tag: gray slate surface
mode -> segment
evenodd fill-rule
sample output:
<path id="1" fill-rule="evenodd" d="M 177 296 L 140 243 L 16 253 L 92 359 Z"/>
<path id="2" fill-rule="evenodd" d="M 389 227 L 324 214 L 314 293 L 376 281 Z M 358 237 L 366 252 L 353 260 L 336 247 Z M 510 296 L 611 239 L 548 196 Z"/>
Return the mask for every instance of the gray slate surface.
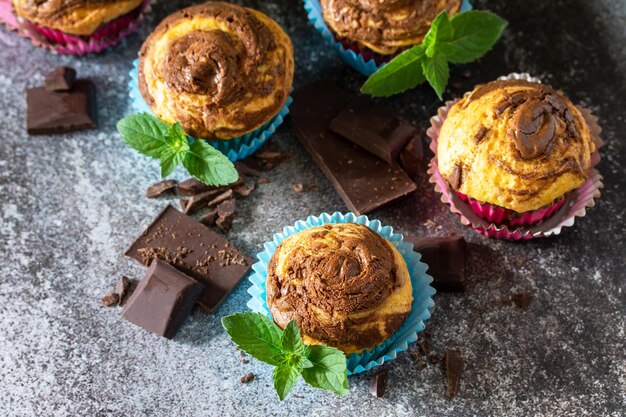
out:
<path id="1" fill-rule="evenodd" d="M 447 346 L 460 349 L 467 362 L 458 398 L 446 398 L 441 367 L 430 365 L 421 370 L 407 352 L 385 366 L 391 383 L 385 398 L 377 400 L 367 394 L 372 372 L 350 378 L 351 394 L 343 399 L 299 384 L 291 397 L 280 403 L 272 389 L 271 368 L 254 360 L 245 365 L 218 323 L 221 316 L 245 309 L 247 283 L 243 283 L 212 317 L 197 310 L 174 341 L 163 340 L 122 320 L 118 310 L 99 308 L 99 300 L 123 273 L 140 278 L 143 270 L 121 254 L 165 203 L 147 200 L 142 196 L 147 186 L 158 179 L 158 165 L 134 153 L 121 142 L 113 126 L 129 109 L 126 86 L 132 61 L 143 39 L 160 19 L 188 2 L 160 1 L 141 29 L 121 46 L 101 55 L 82 58 L 55 56 L 2 29 L 0 33 L 0 186 L 2 259 L 0 267 L 0 416 L 219 416 L 223 415 L 416 416 L 624 416 L 626 405 L 625 309 L 626 233 L 625 226 L 626 159 L 624 111 L 626 107 L 625 3 L 621 1 L 554 1 L 530 0 L 523 2 L 477 2 L 477 8 L 491 8 L 512 22 L 500 44 L 479 63 L 454 67 L 447 97 L 458 96 L 476 84 L 513 71 L 527 71 L 545 79 L 600 115 L 606 142 L 600 167 L 607 185 L 597 206 L 559 237 L 522 243 L 487 240 L 463 227 L 438 199 L 423 173 L 416 196 L 371 215 L 405 233 L 434 235 L 461 234 L 471 243 L 467 294 L 437 294 L 432 319 L 427 323 L 433 351 L 440 355 Z M 228 238 L 251 256 L 281 227 L 311 214 L 345 210 L 344 205 L 294 137 L 287 122 L 274 137 L 273 146 L 293 156 L 269 175 L 272 181 L 238 204 L 239 212 Z M 24 88 L 43 84 L 42 74 L 59 64 L 76 66 L 80 75 L 97 81 L 101 128 L 95 131 L 50 137 L 27 137 L 24 127 Z M 242 1 L 275 17 L 293 37 L 297 52 L 296 87 L 323 76 L 338 80 L 348 90 L 356 90 L 364 79 L 342 64 L 307 21 L 299 1 Z M 439 103 L 427 86 L 385 102 L 424 129 Z M 535 298 L 528 310 L 493 305 L 519 291 L 533 291 Z M 293 182 L 319 187 L 319 191 L 299 194 L 292 191 Z M 258 378 L 243 386 L 238 379 L 251 370 Z"/>

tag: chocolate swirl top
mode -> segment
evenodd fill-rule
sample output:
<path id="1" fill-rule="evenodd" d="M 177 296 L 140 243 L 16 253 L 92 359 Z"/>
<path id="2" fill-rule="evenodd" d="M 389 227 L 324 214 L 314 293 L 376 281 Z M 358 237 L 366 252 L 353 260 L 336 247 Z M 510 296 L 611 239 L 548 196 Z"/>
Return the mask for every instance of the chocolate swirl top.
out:
<path id="1" fill-rule="evenodd" d="M 384 306 L 392 293 L 407 283 L 406 265 L 398 265 L 392 248 L 385 240 L 365 226 L 354 224 L 332 224 L 305 230 L 287 239 L 278 247 L 268 266 L 267 291 L 267 301 L 274 319 L 282 328 L 291 320 L 295 320 L 305 336 L 319 342 L 338 347 L 353 346 L 358 350 L 378 344 L 396 330 L 405 318 L 407 311 L 391 309 L 387 314 Z M 390 325 L 386 327 L 377 325 L 380 321 Z"/>
<path id="2" fill-rule="evenodd" d="M 100 26 L 134 10 L 141 5 L 142 0 L 12 0 L 13 7 L 17 15 L 22 17 L 33 23 L 60 30 L 66 33 L 78 35 L 88 35 L 96 31 Z"/>
<path id="3" fill-rule="evenodd" d="M 452 14 L 459 11 L 462 0 L 320 0 L 324 19 L 336 35 L 341 38 L 358 43 L 378 53 L 387 55 L 396 53 L 401 50 L 421 42 L 437 14 L 444 10 Z"/>
<path id="4" fill-rule="evenodd" d="M 141 49 L 139 86 L 141 93 L 158 116 L 168 122 L 180 121 L 185 131 L 195 137 L 210 139 L 216 138 L 227 139 L 242 135 L 264 124 L 276 114 L 287 99 L 293 76 L 293 54 L 290 41 L 286 35 L 274 21 L 257 11 L 226 3 L 213 2 L 184 9 L 166 18 L 146 41 Z"/>
<path id="5" fill-rule="evenodd" d="M 534 210 L 549 204 L 584 183 L 590 164 L 590 158 L 595 146 L 586 123 L 578 109 L 562 94 L 545 85 L 521 80 L 498 80 L 478 87 L 452 107 L 442 127 L 438 142 L 438 159 L 440 171 L 454 189 L 475 199 L 504 207 L 519 212 Z"/>

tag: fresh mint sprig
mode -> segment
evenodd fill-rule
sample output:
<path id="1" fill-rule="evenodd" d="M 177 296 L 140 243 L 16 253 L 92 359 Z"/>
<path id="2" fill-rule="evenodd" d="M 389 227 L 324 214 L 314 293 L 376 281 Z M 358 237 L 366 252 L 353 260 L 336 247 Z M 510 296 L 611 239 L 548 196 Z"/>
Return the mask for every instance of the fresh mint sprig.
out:
<path id="1" fill-rule="evenodd" d="M 238 180 L 238 174 L 233 164 L 220 152 L 203 140 L 195 140 L 190 144 L 179 122 L 170 125 L 147 113 L 128 115 L 117 123 L 117 128 L 126 144 L 140 153 L 149 157 L 160 160 L 162 177 L 167 177 L 182 163 L 189 174 L 208 185 L 226 185 Z"/>
<path id="2" fill-rule="evenodd" d="M 375 96 L 386 97 L 400 93 L 415 87 L 427 80 L 441 100 L 449 78 L 449 63 L 457 64 L 471 62 L 479 58 L 489 51 L 501 36 L 502 32 L 507 25 L 507 21 L 492 13 L 484 11 L 470 11 L 457 14 L 449 18 L 447 12 L 443 11 L 434 20 L 422 43 L 400 54 L 372 75 L 361 88 L 362 92 Z"/>
<path id="3" fill-rule="evenodd" d="M 281 401 L 287 396 L 301 375 L 306 383 L 316 388 L 331 391 L 338 395 L 344 395 L 349 392 L 348 387 L 346 360 L 344 353 L 338 349 L 326 346 L 305 346 L 302 341 L 301 333 L 294 321 L 290 322 L 283 331 L 271 319 L 261 314 L 245 312 L 235 314 L 222 318 L 222 324 L 231 338 L 240 349 L 259 360 L 269 364 L 275 366 L 273 376 L 275 389 Z"/>

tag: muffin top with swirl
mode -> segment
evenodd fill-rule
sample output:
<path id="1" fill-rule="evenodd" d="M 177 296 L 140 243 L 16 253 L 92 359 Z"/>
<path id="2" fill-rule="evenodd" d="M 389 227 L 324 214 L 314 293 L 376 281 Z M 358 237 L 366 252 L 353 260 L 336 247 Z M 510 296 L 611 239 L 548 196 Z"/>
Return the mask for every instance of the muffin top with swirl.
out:
<path id="1" fill-rule="evenodd" d="M 453 189 L 477 200 L 506 208 L 520 213 L 538 209 L 564 197 L 565 194 L 579 187 L 585 182 L 595 145 L 583 116 L 567 97 L 546 85 L 520 80 L 500 80 L 478 86 L 469 94 L 452 106 L 443 124 L 438 139 L 437 160 L 440 173 Z"/>
<path id="2" fill-rule="evenodd" d="M 412 307 L 412 286 L 408 269 L 403 257 L 392 244 L 365 226 L 357 224 L 331 224 L 307 229 L 288 238 L 277 248 L 268 265 L 267 287 L 267 302 L 274 321 L 283 328 L 293 319 L 302 331 L 304 344 L 323 344 L 341 349 L 347 354 L 373 348 L 384 341 L 399 329 Z"/>
<path id="3" fill-rule="evenodd" d="M 230 139 L 244 135 L 262 126 L 276 115 L 287 101 L 293 79 L 294 65 L 292 44 L 289 38 L 276 22 L 261 12 L 224 2 L 210 2 L 177 11 L 162 21 L 141 47 L 139 67 L 139 90 L 157 117 L 169 123 L 180 122 L 186 133 L 196 138 L 211 139 Z"/>
<path id="4" fill-rule="evenodd" d="M 93 33 L 103 25 L 138 8 L 143 0 L 12 0 L 13 9 L 17 15 L 33 23 L 74 35 L 88 35 Z"/>
<path id="5" fill-rule="evenodd" d="M 461 6 L 461 0 L 321 0 L 323 18 L 337 37 L 356 43 L 382 55 L 391 55 L 420 43 L 428 31 L 433 20 L 441 11 L 446 10 L 451 14 L 458 12 Z"/>

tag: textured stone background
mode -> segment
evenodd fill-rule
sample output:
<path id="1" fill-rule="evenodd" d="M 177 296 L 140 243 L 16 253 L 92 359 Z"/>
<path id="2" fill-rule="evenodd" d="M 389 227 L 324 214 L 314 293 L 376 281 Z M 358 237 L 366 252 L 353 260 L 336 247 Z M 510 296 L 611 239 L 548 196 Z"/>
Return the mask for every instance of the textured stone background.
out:
<path id="1" fill-rule="evenodd" d="M 99 299 L 123 273 L 140 278 L 143 270 L 121 254 L 165 203 L 142 198 L 147 186 L 158 179 L 158 165 L 132 152 L 119 139 L 113 124 L 129 111 L 126 86 L 131 65 L 142 40 L 160 19 L 188 2 L 160 1 L 142 28 L 123 45 L 102 55 L 79 58 L 55 56 L 4 30 L 0 29 L 0 182 L 2 259 L 0 269 L 0 415 L 23 416 L 266 415 L 375 416 L 387 415 L 488 416 L 623 416 L 626 405 L 625 313 L 626 229 L 624 204 L 626 154 L 624 112 L 626 108 L 625 2 L 621 1 L 528 1 L 522 2 L 477 2 L 477 8 L 490 8 L 511 21 L 503 40 L 480 63 L 454 67 L 446 97 L 458 96 L 474 85 L 513 71 L 527 71 L 560 88 L 600 116 L 606 142 L 600 167 L 607 185 L 597 206 L 559 237 L 520 243 L 486 240 L 460 225 L 456 217 L 441 205 L 423 173 L 416 196 L 372 215 L 406 233 L 433 235 L 462 233 L 470 243 L 468 290 L 464 295 L 438 293 L 432 319 L 427 323 L 433 351 L 440 354 L 446 346 L 460 348 L 467 361 L 458 398 L 446 398 L 441 367 L 430 365 L 421 370 L 407 352 L 385 366 L 391 382 L 386 397 L 378 400 L 366 394 L 372 373 L 350 377 L 351 394 L 343 399 L 299 385 L 282 404 L 272 390 L 271 368 L 253 360 L 244 365 L 218 322 L 221 316 L 245 309 L 247 283 L 243 283 L 212 317 L 197 311 L 172 342 L 147 333 L 121 319 L 118 310 L 99 308 Z M 239 202 L 239 212 L 228 238 L 252 256 L 281 227 L 312 214 L 346 208 L 294 137 L 287 122 L 274 137 L 274 147 L 292 154 L 291 159 L 269 174 L 272 182 L 259 188 L 249 199 Z M 97 82 L 101 124 L 99 130 L 51 137 L 28 137 L 24 129 L 24 87 L 41 85 L 45 71 L 64 63 Z M 355 91 L 364 79 L 341 63 L 306 20 L 300 1 L 242 1 L 275 17 L 295 40 L 297 64 L 296 86 L 326 76 Z M 386 101 L 391 106 L 424 129 L 439 103 L 428 87 Z M 496 304 L 517 291 L 533 291 L 535 298 L 528 311 Z M 296 181 L 320 191 L 297 194 L 291 188 Z M 251 370 L 258 378 L 243 386 L 238 379 Z"/>

